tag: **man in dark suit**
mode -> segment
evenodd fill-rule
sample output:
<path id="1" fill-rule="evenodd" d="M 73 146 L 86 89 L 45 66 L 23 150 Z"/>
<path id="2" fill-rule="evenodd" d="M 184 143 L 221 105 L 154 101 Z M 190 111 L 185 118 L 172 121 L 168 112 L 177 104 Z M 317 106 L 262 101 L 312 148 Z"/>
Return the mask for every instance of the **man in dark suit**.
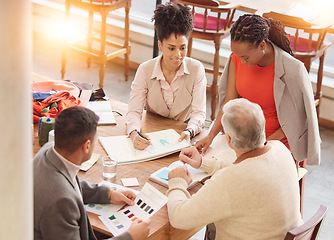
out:
<path id="1" fill-rule="evenodd" d="M 51 142 L 44 145 L 36 155 L 33 161 L 34 171 L 34 239 L 53 239 L 57 240 L 61 239 L 96 240 L 84 207 L 84 203 L 108 203 L 119 204 L 124 203 L 132 205 L 136 195 L 131 190 L 115 191 L 104 186 L 100 186 L 83 181 L 79 181 L 77 174 L 82 163 L 90 159 L 94 148 L 97 136 L 96 132 L 98 119 L 97 115 L 92 111 L 86 108 L 80 107 L 74 107 L 63 110 L 57 117 L 55 123 L 55 143 Z M 149 231 L 149 223 L 140 220 L 133 223 L 127 231 L 113 240 L 141 240 L 147 238 Z"/>

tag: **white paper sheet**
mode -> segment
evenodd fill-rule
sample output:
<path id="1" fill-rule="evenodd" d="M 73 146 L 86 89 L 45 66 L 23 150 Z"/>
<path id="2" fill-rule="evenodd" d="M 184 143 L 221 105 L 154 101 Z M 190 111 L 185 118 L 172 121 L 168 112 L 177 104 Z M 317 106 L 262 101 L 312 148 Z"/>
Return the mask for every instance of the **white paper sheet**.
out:
<path id="1" fill-rule="evenodd" d="M 178 141 L 180 135 L 176 131 L 172 129 L 153 132 L 146 134 L 150 137 L 151 145 L 143 150 L 137 150 L 133 147 L 133 143 L 129 137 L 124 135 L 120 136 L 99 137 L 99 141 L 106 151 L 110 157 L 116 157 L 119 164 L 130 163 L 135 162 L 146 161 L 156 159 L 160 157 L 168 155 L 181 150 L 183 148 L 190 146 L 190 142 L 185 140 L 181 142 Z"/>
<path id="2" fill-rule="evenodd" d="M 117 205 L 115 204 L 85 204 L 84 206 L 87 212 L 91 212 L 96 214 L 98 215 L 102 215 L 109 216 L 114 214 L 126 204 Z M 99 186 L 104 185 L 109 187 L 110 188 L 114 187 L 117 190 L 121 190 L 130 189 L 119 185 L 109 182 L 102 180 L 99 184 Z M 132 189 L 129 190 L 133 191 L 136 195 L 137 194 L 139 193 L 140 192 Z"/>

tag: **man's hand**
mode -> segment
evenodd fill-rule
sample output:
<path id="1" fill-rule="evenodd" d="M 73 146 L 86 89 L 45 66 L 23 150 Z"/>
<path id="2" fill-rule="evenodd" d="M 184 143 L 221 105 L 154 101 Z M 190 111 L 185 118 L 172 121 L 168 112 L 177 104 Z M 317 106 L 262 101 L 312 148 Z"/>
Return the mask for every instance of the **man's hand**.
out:
<path id="1" fill-rule="evenodd" d="M 134 201 L 136 197 L 136 195 L 133 191 L 129 190 L 114 190 L 110 189 L 109 192 L 109 199 L 110 203 L 115 204 L 119 204 L 117 205 L 123 204 L 134 205 Z"/>
<path id="2" fill-rule="evenodd" d="M 149 224 L 149 220 L 144 221 L 137 219 L 130 225 L 128 231 L 131 236 L 133 240 L 143 240 L 147 238 L 149 234 L 150 227 Z"/>
<path id="3" fill-rule="evenodd" d="M 168 175 L 168 179 L 176 178 L 179 177 L 185 179 L 188 185 L 192 182 L 192 178 L 186 166 L 185 165 L 176 168 L 170 171 Z"/>
<path id="4" fill-rule="evenodd" d="M 191 147 L 183 149 L 182 150 L 179 155 L 179 159 L 184 163 L 186 163 L 193 167 L 194 168 L 198 168 L 201 166 L 202 162 L 202 157 L 199 153 L 197 149 L 194 147 Z"/>

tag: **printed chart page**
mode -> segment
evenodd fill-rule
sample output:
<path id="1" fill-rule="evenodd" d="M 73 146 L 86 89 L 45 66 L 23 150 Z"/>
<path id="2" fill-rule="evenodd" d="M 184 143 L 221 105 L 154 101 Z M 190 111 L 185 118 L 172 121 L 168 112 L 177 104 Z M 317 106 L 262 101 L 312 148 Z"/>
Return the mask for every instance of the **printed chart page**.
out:
<path id="1" fill-rule="evenodd" d="M 132 222 L 133 222 L 137 219 L 140 219 L 144 221 L 148 219 L 167 203 L 168 198 L 158 190 L 148 183 L 145 183 L 141 191 L 137 196 L 135 200 L 135 205 L 127 207 L 116 213 L 112 215 L 108 216 L 104 215 L 99 217 L 113 235 L 117 236 L 128 230 Z"/>
<path id="2" fill-rule="evenodd" d="M 129 137 L 124 135 L 120 136 L 99 137 L 99 141 L 110 157 L 115 158 L 118 162 L 120 164 L 136 162 L 145 161 L 156 159 L 179 151 L 184 148 L 190 146 L 190 142 L 185 140 L 179 142 L 178 140 L 180 136 L 174 129 L 169 129 L 160 131 L 148 133 L 151 143 L 152 144 L 143 150 L 137 150 L 133 147 L 133 143 Z"/>

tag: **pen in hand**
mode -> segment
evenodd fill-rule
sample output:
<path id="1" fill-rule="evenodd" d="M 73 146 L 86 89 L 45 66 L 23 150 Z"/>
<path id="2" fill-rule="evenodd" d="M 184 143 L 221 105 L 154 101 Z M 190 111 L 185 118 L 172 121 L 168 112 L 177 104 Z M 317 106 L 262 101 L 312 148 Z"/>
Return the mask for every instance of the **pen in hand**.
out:
<path id="1" fill-rule="evenodd" d="M 145 139 L 146 140 L 150 140 L 146 137 L 140 132 L 136 129 L 135 130 L 139 136 Z"/>

